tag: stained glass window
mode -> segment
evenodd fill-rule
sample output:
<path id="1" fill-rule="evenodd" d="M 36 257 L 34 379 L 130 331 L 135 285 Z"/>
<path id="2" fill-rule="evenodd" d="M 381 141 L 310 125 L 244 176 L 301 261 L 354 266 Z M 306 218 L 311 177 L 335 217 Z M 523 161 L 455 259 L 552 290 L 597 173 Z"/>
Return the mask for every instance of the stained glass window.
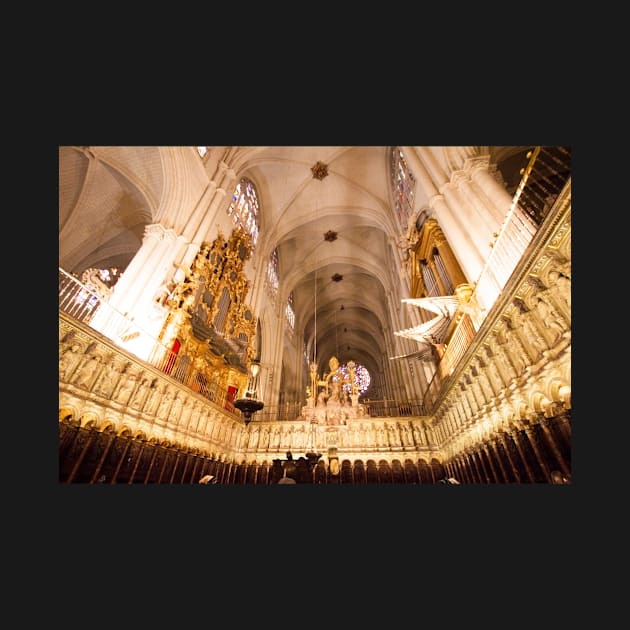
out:
<path id="1" fill-rule="evenodd" d="M 295 325 L 295 314 L 293 306 L 294 297 L 292 292 L 291 292 L 288 299 L 287 303 L 285 307 L 285 316 L 291 330 L 293 330 Z"/>
<path id="2" fill-rule="evenodd" d="M 358 393 L 360 394 L 366 391 L 370 385 L 371 379 L 369 372 L 362 364 L 356 364 L 354 368 L 355 377 L 354 375 L 355 384 L 358 389 Z M 348 374 L 348 369 L 347 364 L 343 364 L 338 368 L 346 377 Z M 345 383 L 343 387 L 349 394 L 351 391 L 350 383 Z"/>
<path id="3" fill-rule="evenodd" d="M 234 225 L 239 227 L 250 234 L 251 238 L 251 250 L 253 251 L 257 242 L 259 230 L 258 221 L 259 205 L 258 196 L 254 185 L 252 181 L 243 177 L 237 185 L 232 197 L 232 201 L 228 209 L 228 214 L 232 219 Z"/>
<path id="4" fill-rule="evenodd" d="M 390 164 L 390 172 L 395 211 L 400 225 L 404 232 L 407 230 L 409 217 L 413 214 L 415 187 L 415 180 L 408 167 L 402 152 L 399 147 L 393 147 L 392 150 Z"/>
<path id="5" fill-rule="evenodd" d="M 267 267 L 267 279 L 266 286 L 269 294 L 274 302 L 276 300 L 279 288 L 278 267 L 278 254 L 277 249 L 274 249 L 269 259 Z"/>
<path id="6" fill-rule="evenodd" d="M 96 291 L 99 287 L 103 289 L 111 289 L 116 284 L 120 277 L 121 273 L 119 269 L 114 267 L 108 268 L 90 268 L 85 270 L 82 275 L 81 280 L 87 287 Z"/>

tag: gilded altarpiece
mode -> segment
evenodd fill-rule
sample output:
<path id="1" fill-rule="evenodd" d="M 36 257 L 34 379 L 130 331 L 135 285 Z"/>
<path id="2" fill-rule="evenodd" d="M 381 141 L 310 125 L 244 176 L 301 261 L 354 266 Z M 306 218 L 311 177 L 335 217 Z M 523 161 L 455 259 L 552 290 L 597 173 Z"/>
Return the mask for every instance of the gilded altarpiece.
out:
<path id="1" fill-rule="evenodd" d="M 247 384 L 247 369 L 255 354 L 254 338 L 256 330 L 256 320 L 251 307 L 245 301 L 251 284 L 245 276 L 244 265 L 251 255 L 250 235 L 236 228 L 227 240 L 220 232 L 212 243 L 204 243 L 186 274 L 186 279 L 172 291 L 172 298 L 169 302 L 170 312 L 162 333 L 162 341 L 176 353 L 179 369 L 193 369 L 197 375 L 200 390 L 206 390 L 209 382 L 231 393 L 232 400 L 245 391 Z"/>

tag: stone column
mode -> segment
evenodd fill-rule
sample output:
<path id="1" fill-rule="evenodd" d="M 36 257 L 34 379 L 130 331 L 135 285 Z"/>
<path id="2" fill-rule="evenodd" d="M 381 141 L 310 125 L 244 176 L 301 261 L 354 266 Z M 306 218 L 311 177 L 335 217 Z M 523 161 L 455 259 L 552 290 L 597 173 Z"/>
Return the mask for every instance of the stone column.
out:
<path id="1" fill-rule="evenodd" d="M 471 452 L 466 451 L 465 453 L 467 461 L 467 466 L 471 476 L 473 483 L 483 483 L 483 479 L 480 473 L 477 462 L 476 462 L 474 457 L 474 453 L 471 449 Z"/>
<path id="2" fill-rule="evenodd" d="M 169 461 L 169 456 L 170 452 L 168 449 L 164 449 L 164 461 L 161 468 L 159 473 L 157 482 L 158 484 L 162 483 L 162 480 L 164 476 L 165 470 L 166 472 L 166 467 Z"/>
<path id="3" fill-rule="evenodd" d="M 491 483 L 490 474 L 489 476 L 487 468 L 483 456 L 483 445 L 479 444 L 475 452 L 476 459 L 478 460 L 483 479 L 483 481 L 487 484 Z"/>
<path id="4" fill-rule="evenodd" d="M 457 460 L 457 466 L 460 473 L 460 478 L 467 483 L 475 483 L 471 476 L 469 469 L 466 462 L 467 455 L 464 452 L 464 456 L 458 455 Z"/>
<path id="5" fill-rule="evenodd" d="M 219 186 L 217 188 L 207 213 L 200 225 L 195 237 L 195 241 L 202 242 L 205 238 L 210 226 L 215 219 L 217 212 L 224 203 L 225 198 L 227 194 L 232 195 L 235 185 L 235 172 L 224 163 L 220 163 L 220 167 L 222 175 Z"/>
<path id="6" fill-rule="evenodd" d="M 485 442 L 481 447 L 484 454 L 494 481 L 494 483 L 500 483 L 499 477 L 494 466 L 492 455 L 487 444 Z"/>
<path id="7" fill-rule="evenodd" d="M 513 439 L 515 446 L 523 464 L 529 480 L 531 483 L 535 483 L 535 476 L 529 464 L 529 462 L 520 440 L 521 440 L 521 431 L 517 431 Z"/>
<path id="8" fill-rule="evenodd" d="M 103 454 L 102 454 L 91 478 L 90 483 L 92 484 L 96 483 L 98 479 L 104 462 L 109 452 L 116 437 L 115 433 L 109 436 L 108 442 L 106 446 L 103 450 Z"/>
<path id="9" fill-rule="evenodd" d="M 467 242 L 474 245 L 484 263 L 490 254 L 493 230 L 491 225 L 481 218 L 481 214 L 478 208 L 470 203 L 462 189 L 461 182 L 456 178 L 452 181 L 446 182 L 440 187 L 440 191 L 444 196 L 447 203 L 452 210 L 454 216 L 456 216 L 461 227 L 463 230 L 467 225 Z"/>
<path id="10" fill-rule="evenodd" d="M 509 463 L 512 471 L 517 483 L 521 483 L 521 475 L 517 465 L 515 463 L 510 452 L 509 444 L 507 440 L 512 438 L 502 430 L 498 435 L 498 438 L 502 446 Z"/>
<path id="11" fill-rule="evenodd" d="M 554 418 L 547 420 L 545 424 L 553 422 L 554 426 L 553 432 L 558 434 L 565 442 L 567 452 L 571 452 L 572 431 L 570 417 L 570 412 L 565 411 Z"/>
<path id="12" fill-rule="evenodd" d="M 181 456 L 181 450 L 178 449 L 176 453 L 176 457 L 175 461 L 169 482 L 170 484 L 174 483 L 175 476 L 179 463 Z"/>
<path id="13" fill-rule="evenodd" d="M 493 457 L 495 462 L 497 463 L 501 473 L 502 483 L 509 483 L 510 479 L 509 475 L 502 460 L 500 451 L 497 444 L 498 438 L 496 436 L 490 440 L 489 448 L 492 452 Z"/>
<path id="14" fill-rule="evenodd" d="M 470 203 L 462 191 L 460 172 L 454 173 L 450 178 L 440 165 L 429 147 L 416 147 L 417 153 L 429 171 L 438 190 L 442 194 L 460 228 L 466 235 L 466 240 L 454 245 L 474 244 L 483 264 L 489 255 L 489 243 L 492 232 L 491 225 L 486 226 L 485 232 L 482 227 L 487 219 L 481 219 L 477 204 Z M 476 282 L 477 276 L 468 280 L 472 282 Z"/>
<path id="15" fill-rule="evenodd" d="M 69 484 L 72 483 L 77 475 L 86 454 L 93 444 L 97 433 L 95 429 L 89 429 L 90 432 L 86 440 L 85 445 L 81 451 L 65 483 Z"/>
<path id="16" fill-rule="evenodd" d="M 535 455 L 536 459 L 540 466 L 546 478 L 550 480 L 550 475 L 551 471 L 549 467 L 546 459 L 541 452 L 535 435 L 531 426 L 527 426 L 524 430 L 526 438 L 529 442 L 532 448 Z"/>
<path id="17" fill-rule="evenodd" d="M 203 465 L 203 461 L 199 456 L 197 453 L 194 457 L 195 461 L 191 475 L 191 482 L 195 483 L 195 481 L 198 477 L 201 478 L 201 475 L 197 472 L 200 464 Z"/>
<path id="18" fill-rule="evenodd" d="M 472 181 L 477 185 L 490 202 L 489 207 L 493 212 L 493 216 L 500 226 L 503 223 L 512 204 L 513 198 L 489 171 L 489 156 L 474 158 L 469 158 L 465 167 L 469 170 Z"/>
<path id="19" fill-rule="evenodd" d="M 117 480 L 120 470 L 125 460 L 128 451 L 129 451 L 132 441 L 131 437 L 123 437 L 119 436 L 117 440 L 125 440 L 125 445 L 120 456 L 110 483 L 115 484 Z"/>
<path id="20" fill-rule="evenodd" d="M 565 460 L 550 429 L 546 424 L 545 420 L 541 420 L 539 424 L 541 428 L 542 433 L 546 439 L 549 446 L 554 455 L 561 470 L 566 477 L 571 478 L 571 469 L 569 464 Z"/>
<path id="21" fill-rule="evenodd" d="M 143 453 L 147 443 L 144 439 L 141 442 L 141 446 L 138 452 L 136 460 L 127 485 L 132 485 L 138 468 L 141 461 Z"/>
<path id="22" fill-rule="evenodd" d="M 158 446 L 156 443 L 150 442 L 149 445 L 151 447 L 152 453 L 148 468 L 143 483 L 147 484 L 150 477 L 158 451 Z"/>
<path id="23" fill-rule="evenodd" d="M 136 299 L 137 287 L 145 284 L 135 284 L 141 282 L 147 282 L 145 277 L 152 265 L 152 261 L 155 252 L 158 248 L 163 230 L 162 226 L 153 224 L 146 227 L 142 245 L 114 287 L 107 301 L 111 307 L 125 316 L 130 312 L 129 303 Z M 111 339 L 116 339 L 119 330 L 125 323 L 117 313 L 106 307 L 101 306 L 98 310 L 89 325 Z"/>
<path id="24" fill-rule="evenodd" d="M 401 147 L 406 160 L 413 175 L 426 192 L 430 207 L 434 210 L 436 218 L 464 272 L 467 282 L 475 283 L 483 267 L 484 259 L 470 238 L 467 232 L 460 224 L 436 187 L 419 157 L 414 147 Z"/>
<path id="25" fill-rule="evenodd" d="M 189 451 L 185 451 L 185 453 L 184 466 L 178 483 L 183 484 L 185 479 L 186 474 L 188 470 L 191 458 Z"/>

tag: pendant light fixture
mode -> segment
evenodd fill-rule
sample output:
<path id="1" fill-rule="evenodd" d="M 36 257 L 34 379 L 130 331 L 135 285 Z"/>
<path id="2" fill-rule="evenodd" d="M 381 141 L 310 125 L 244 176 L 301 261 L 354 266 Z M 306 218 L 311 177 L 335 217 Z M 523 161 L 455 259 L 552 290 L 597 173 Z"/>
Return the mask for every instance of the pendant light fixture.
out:
<path id="1" fill-rule="evenodd" d="M 234 406 L 243 414 L 245 425 L 248 425 L 251 420 L 252 415 L 264 407 L 264 402 L 257 399 L 257 389 L 258 377 L 260 366 L 258 362 L 252 362 L 249 369 L 250 375 L 244 398 L 239 398 L 234 401 Z"/>

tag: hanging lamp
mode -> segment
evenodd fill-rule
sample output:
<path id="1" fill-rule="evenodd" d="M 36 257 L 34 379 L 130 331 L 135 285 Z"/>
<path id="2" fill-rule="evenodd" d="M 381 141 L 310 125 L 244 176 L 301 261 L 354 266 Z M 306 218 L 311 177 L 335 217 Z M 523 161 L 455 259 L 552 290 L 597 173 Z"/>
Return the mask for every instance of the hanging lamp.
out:
<path id="1" fill-rule="evenodd" d="M 264 407 L 263 401 L 257 399 L 257 379 L 260 368 L 259 362 L 252 362 L 249 369 L 250 376 L 244 398 L 239 398 L 234 401 L 234 406 L 243 414 L 245 425 L 248 425 L 251 420 L 252 415 Z"/>

